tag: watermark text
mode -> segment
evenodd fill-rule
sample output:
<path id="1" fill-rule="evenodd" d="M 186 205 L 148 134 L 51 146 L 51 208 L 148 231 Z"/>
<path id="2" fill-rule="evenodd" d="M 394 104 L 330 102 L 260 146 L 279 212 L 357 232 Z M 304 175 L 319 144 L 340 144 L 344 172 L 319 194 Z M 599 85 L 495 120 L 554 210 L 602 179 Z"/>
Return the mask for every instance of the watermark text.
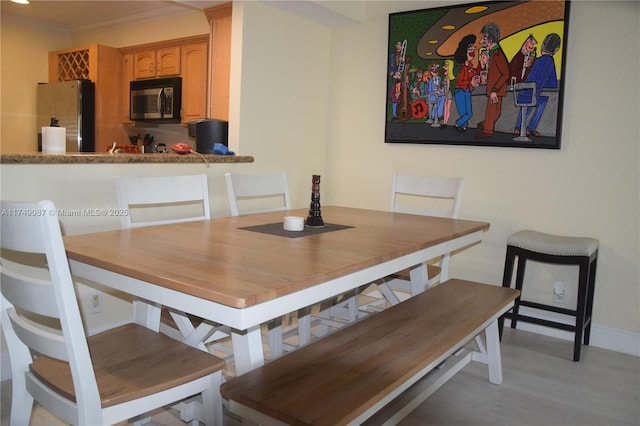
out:
<path id="1" fill-rule="evenodd" d="M 46 215 L 62 217 L 114 217 L 129 216 L 129 209 L 99 208 L 71 209 L 62 208 L 55 210 L 48 211 L 43 209 L 15 208 L 12 208 L 10 209 L 2 209 L 1 214 L 3 216 L 42 216 Z"/>

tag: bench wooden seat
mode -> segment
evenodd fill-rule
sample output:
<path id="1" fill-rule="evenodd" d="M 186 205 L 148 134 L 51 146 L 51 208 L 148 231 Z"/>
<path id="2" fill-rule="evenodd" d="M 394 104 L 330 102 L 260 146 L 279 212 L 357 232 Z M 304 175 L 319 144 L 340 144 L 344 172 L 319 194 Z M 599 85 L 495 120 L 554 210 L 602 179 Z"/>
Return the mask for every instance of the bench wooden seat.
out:
<path id="1" fill-rule="evenodd" d="M 394 409 L 396 416 L 392 423 L 398 421 L 438 388 L 472 359 L 489 364 L 489 382 L 500 384 L 502 379 L 497 319 L 512 307 L 519 294 L 517 290 L 456 279 L 452 279 L 384 311 L 366 317 L 323 338 L 223 384 L 220 392 L 228 400 L 230 411 L 248 420 L 265 425 L 285 424 L 296 425 L 331 425 L 361 424 L 389 403 L 422 378 L 431 379 L 408 406 L 408 410 Z M 463 346 L 484 330 L 487 344 L 479 339 L 479 352 L 459 354 Z M 450 357 L 457 360 L 450 367 L 433 370 Z"/>

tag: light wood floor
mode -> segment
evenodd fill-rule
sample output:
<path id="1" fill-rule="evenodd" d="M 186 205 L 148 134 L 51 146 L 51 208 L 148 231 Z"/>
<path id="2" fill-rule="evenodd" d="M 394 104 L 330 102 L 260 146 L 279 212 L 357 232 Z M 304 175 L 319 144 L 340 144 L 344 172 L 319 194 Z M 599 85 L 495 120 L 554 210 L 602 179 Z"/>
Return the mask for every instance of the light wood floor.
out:
<path id="1" fill-rule="evenodd" d="M 505 329 L 502 345 L 503 384 L 498 386 L 487 383 L 486 367 L 472 362 L 426 401 L 400 424 L 404 426 L 453 425 L 566 426 L 589 426 L 640 425 L 640 358 L 592 347 L 584 347 L 580 363 L 572 362 L 572 342 L 517 330 Z M 8 425 L 10 401 L 10 382 L 5 380 L 2 384 L 1 426 Z M 53 426 L 63 424 L 40 408 L 36 408 L 30 424 L 34 426 Z M 157 425 L 182 425 L 174 411 L 163 411 L 153 416 L 153 423 Z M 233 419 L 226 418 L 228 425 L 238 425 Z"/>

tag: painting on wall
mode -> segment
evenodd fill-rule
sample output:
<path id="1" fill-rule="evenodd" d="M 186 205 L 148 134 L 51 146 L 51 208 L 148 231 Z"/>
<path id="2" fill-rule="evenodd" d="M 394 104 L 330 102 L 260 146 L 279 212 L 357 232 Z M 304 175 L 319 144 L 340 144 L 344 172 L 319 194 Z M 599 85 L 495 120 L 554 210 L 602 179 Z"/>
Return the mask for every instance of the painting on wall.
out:
<path id="1" fill-rule="evenodd" d="M 560 149 L 562 117 L 569 1 L 549 0 L 545 1 L 493 1 L 389 14 L 388 56 L 385 143 L 409 143 L 517 147 Z"/>

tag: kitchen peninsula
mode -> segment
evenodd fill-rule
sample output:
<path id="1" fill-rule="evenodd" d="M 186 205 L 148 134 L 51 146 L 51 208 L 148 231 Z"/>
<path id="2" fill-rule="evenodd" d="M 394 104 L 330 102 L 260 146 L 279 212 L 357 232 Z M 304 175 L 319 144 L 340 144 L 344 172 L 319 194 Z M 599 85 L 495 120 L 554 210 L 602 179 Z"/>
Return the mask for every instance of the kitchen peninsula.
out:
<path id="1" fill-rule="evenodd" d="M 134 163 L 155 164 L 179 163 L 183 164 L 192 163 L 253 163 L 254 159 L 252 156 L 244 155 L 236 155 L 190 154 L 183 155 L 166 153 L 150 154 L 137 154 L 119 153 L 115 154 L 103 153 L 78 153 L 56 154 L 28 153 L 18 153 L 14 154 L 0 154 L 0 164 L 129 164 Z"/>

